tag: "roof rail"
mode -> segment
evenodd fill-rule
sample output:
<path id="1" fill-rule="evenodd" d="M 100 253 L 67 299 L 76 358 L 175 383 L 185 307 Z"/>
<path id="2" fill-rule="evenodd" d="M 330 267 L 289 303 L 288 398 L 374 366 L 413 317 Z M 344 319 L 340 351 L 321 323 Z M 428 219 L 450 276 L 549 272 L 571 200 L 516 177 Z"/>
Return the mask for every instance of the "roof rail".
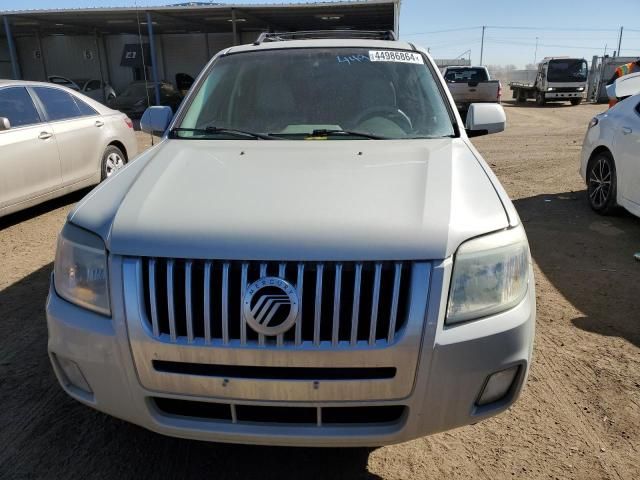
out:
<path id="1" fill-rule="evenodd" d="M 362 39 L 385 40 L 396 40 L 396 36 L 394 32 L 390 30 L 382 31 L 348 30 L 317 30 L 313 31 L 306 31 L 284 32 L 272 33 L 264 32 L 260 34 L 254 45 L 258 45 L 262 43 L 269 42 L 293 40 L 326 39 Z"/>

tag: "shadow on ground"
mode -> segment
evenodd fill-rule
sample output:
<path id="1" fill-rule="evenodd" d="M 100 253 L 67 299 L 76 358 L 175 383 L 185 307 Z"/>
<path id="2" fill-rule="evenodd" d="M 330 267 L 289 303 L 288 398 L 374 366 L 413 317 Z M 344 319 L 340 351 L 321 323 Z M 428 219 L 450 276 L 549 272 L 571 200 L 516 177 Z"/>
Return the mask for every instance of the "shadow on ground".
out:
<path id="1" fill-rule="evenodd" d="M 585 191 L 536 196 L 514 201 L 525 226 L 534 259 L 544 274 L 554 286 L 582 315 L 571 320 L 578 328 L 603 335 L 621 337 L 640 347 L 640 263 L 633 258 L 634 253 L 640 251 L 640 219 L 620 210 L 617 216 L 605 217 L 599 216 L 588 207 Z"/>
<path id="2" fill-rule="evenodd" d="M 510 107 L 523 108 L 545 108 L 543 109 L 571 108 L 576 107 L 568 101 L 555 102 L 547 103 L 543 106 L 538 106 L 534 100 L 530 99 L 525 102 L 517 102 L 513 99 L 508 99 L 506 100 L 502 100 L 502 104 Z"/>
<path id="3" fill-rule="evenodd" d="M 320 449 L 227 445 L 177 439 L 162 436 L 95 411 L 69 398 L 59 387 L 49 364 L 47 353 L 47 334 L 44 306 L 53 264 L 49 264 L 0 292 L 0 464 L 0 478 L 21 479 L 47 478 L 126 479 L 167 478 L 229 478 L 302 479 L 327 478 L 376 479 L 380 477 L 367 472 L 367 466 L 370 449 Z"/>
<path id="4" fill-rule="evenodd" d="M 45 214 L 56 209 L 74 204 L 80 200 L 91 191 L 93 187 L 89 187 L 80 190 L 29 208 L 8 215 L 0 218 L 0 230 L 7 228 Z"/>

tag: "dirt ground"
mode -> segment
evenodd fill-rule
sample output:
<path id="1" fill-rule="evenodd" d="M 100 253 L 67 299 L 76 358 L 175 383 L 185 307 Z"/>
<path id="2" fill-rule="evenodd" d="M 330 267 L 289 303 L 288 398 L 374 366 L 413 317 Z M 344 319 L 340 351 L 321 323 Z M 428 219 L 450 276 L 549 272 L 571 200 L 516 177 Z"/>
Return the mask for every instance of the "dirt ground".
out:
<path id="1" fill-rule="evenodd" d="M 590 117 L 605 107 L 597 105 L 533 107 L 507 104 L 508 131 L 474 141 L 514 200 L 528 234 L 535 263 L 538 301 L 538 319 L 533 367 L 524 395 L 509 412 L 480 424 L 394 446 L 376 449 L 347 449 L 335 450 L 251 447 L 212 444 L 166 438 L 89 409 L 68 398 L 57 385 L 47 359 L 44 309 L 56 238 L 68 211 L 84 194 L 76 194 L 0 220 L 0 478 L 263 478 L 434 478 L 509 478 L 640 479 L 640 262 L 633 261 L 633 253 L 640 250 L 640 219 L 624 213 L 603 219 L 589 210 L 577 168 L 582 139 Z M 150 141 L 141 135 L 141 145 Z"/>

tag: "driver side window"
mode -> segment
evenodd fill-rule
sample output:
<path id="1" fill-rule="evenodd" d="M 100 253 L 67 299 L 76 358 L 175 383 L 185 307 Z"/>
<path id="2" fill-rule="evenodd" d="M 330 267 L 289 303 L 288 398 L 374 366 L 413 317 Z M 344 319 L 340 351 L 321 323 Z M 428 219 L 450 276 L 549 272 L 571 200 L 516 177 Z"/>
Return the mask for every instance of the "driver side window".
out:
<path id="1" fill-rule="evenodd" d="M 4 117 L 8 118 L 12 128 L 16 127 L 25 126 L 41 123 L 41 118 L 26 88 L 22 87 L 12 87 L 8 88 L 0 89 L 0 117 Z"/>

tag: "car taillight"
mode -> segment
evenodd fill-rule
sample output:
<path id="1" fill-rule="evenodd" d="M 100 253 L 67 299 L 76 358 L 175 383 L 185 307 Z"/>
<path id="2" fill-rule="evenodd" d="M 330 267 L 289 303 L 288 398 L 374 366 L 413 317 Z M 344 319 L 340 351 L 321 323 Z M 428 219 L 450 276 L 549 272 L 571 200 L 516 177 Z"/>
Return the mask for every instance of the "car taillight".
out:
<path id="1" fill-rule="evenodd" d="M 503 86 L 499 85 L 497 96 L 498 101 L 501 98 L 502 94 L 502 87 Z"/>
<path id="2" fill-rule="evenodd" d="M 133 128 L 133 124 L 131 119 L 125 116 L 124 121 L 128 128 Z"/>

